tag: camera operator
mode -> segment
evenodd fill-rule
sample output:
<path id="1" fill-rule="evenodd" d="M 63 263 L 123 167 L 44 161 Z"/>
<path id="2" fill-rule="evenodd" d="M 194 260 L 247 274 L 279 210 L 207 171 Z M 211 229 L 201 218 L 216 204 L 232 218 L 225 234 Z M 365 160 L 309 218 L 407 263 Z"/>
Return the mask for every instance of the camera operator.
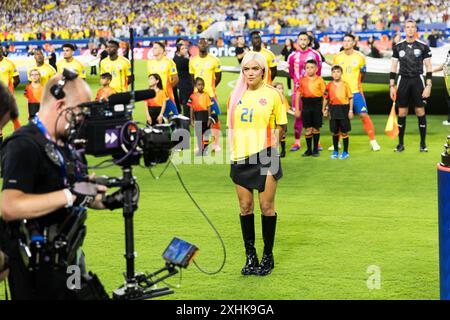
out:
<path id="1" fill-rule="evenodd" d="M 67 143 L 69 132 L 74 123 L 83 120 L 77 114 L 79 104 L 91 100 L 91 93 L 87 84 L 73 73 L 65 69 L 62 75 L 58 74 L 49 80 L 44 90 L 41 106 L 39 114 L 5 141 L 2 150 L 3 194 L 1 200 L 2 223 L 6 230 L 5 252 L 9 257 L 10 272 L 8 277 L 12 299 L 28 300 L 41 299 L 87 299 L 105 298 L 106 294 L 95 276 L 90 277 L 86 274 L 81 246 L 85 230 L 84 219 L 73 233 L 82 241 L 70 248 L 75 248 L 63 267 L 48 262 L 46 251 L 30 250 L 37 247 L 36 241 L 40 241 L 38 248 L 48 248 L 50 244 L 55 244 L 54 238 L 77 209 L 83 210 L 87 206 L 96 209 L 105 209 L 102 201 L 106 187 L 85 181 L 87 172 L 82 172 L 74 148 Z M 78 266 L 81 271 L 81 287 L 69 288 L 67 266 Z M 94 287 L 100 295 L 96 296 L 86 295 L 88 286 L 93 293 L 93 282 L 102 288 Z M 30 267 L 32 260 L 34 267 Z"/>
<path id="2" fill-rule="evenodd" d="M 0 132 L 10 119 L 18 118 L 18 110 L 16 102 L 13 96 L 9 90 L 4 84 L 0 82 Z M 0 223 L 0 282 L 6 278 L 8 273 L 8 256 L 2 251 L 3 247 L 3 238 L 4 234 L 2 229 L 1 220 Z"/>

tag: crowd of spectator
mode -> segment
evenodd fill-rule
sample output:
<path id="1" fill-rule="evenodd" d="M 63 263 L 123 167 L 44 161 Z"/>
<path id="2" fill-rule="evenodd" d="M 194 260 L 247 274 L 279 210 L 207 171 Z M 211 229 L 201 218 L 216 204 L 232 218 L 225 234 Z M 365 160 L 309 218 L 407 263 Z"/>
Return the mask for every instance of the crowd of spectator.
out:
<path id="1" fill-rule="evenodd" d="M 237 35 L 244 29 L 267 29 L 273 33 L 280 33 L 282 28 L 301 27 L 317 31 L 361 31 L 369 29 L 385 29 L 394 28 L 409 18 L 425 24 L 439 23 L 448 26 L 450 11 L 447 1 L 437 0 L 317 0 L 222 0 L 218 1 L 204 0 L 183 1 L 179 0 L 152 0 L 148 1 L 128 0 L 2 0 L 0 4 L 0 41 L 13 40 L 18 41 L 60 39 L 82 39 L 98 37 L 119 37 L 127 35 L 130 26 L 135 28 L 139 36 L 170 36 L 199 34 L 216 21 L 237 22 L 229 25 Z"/>

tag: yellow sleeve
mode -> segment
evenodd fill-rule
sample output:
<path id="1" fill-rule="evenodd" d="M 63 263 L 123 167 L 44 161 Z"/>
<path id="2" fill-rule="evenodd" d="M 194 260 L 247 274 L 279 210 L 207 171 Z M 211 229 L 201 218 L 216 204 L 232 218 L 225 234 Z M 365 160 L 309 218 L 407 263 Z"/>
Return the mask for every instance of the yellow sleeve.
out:
<path id="1" fill-rule="evenodd" d="M 151 74 L 150 61 L 151 61 L 150 58 L 147 62 L 147 75 L 150 75 Z"/>
<path id="2" fill-rule="evenodd" d="M 272 51 L 268 50 L 267 51 L 270 61 L 268 61 L 268 66 L 269 68 L 276 67 L 277 65 L 276 58 Z"/>
<path id="3" fill-rule="evenodd" d="M 190 59 L 189 64 L 189 73 L 191 74 L 195 74 L 195 70 L 194 68 L 193 61 L 194 60 Z"/>
<path id="4" fill-rule="evenodd" d="M 274 103 L 273 110 L 272 112 L 275 118 L 275 121 L 276 125 L 283 125 L 288 123 L 287 118 L 286 112 L 286 108 L 284 106 L 283 100 L 280 93 L 278 92 L 274 92 Z"/>
<path id="5" fill-rule="evenodd" d="M 127 58 L 126 61 L 126 68 L 125 72 L 127 77 L 131 76 L 131 63 Z"/>
<path id="6" fill-rule="evenodd" d="M 335 55 L 333 58 L 333 65 L 337 65 L 338 63 L 338 55 Z"/>
<path id="7" fill-rule="evenodd" d="M 19 76 L 19 72 L 15 64 L 11 61 L 11 68 L 12 74 L 12 78 L 18 76 Z"/>
<path id="8" fill-rule="evenodd" d="M 79 74 L 80 78 L 85 79 L 86 79 L 86 75 L 84 65 L 80 62 L 78 61 L 79 68 L 78 66 Z"/>
<path id="9" fill-rule="evenodd" d="M 49 79 L 53 77 L 56 73 L 56 71 L 51 65 L 47 65 L 50 75 Z"/>
<path id="10" fill-rule="evenodd" d="M 100 74 L 101 76 L 104 72 L 105 74 L 105 70 L 104 66 L 105 60 L 101 60 L 103 61 L 100 61 Z"/>
<path id="11" fill-rule="evenodd" d="M 63 60 L 61 60 L 57 62 L 57 73 L 58 73 L 62 74 L 63 70 L 62 65 L 61 67 L 62 61 Z"/>
<path id="12" fill-rule="evenodd" d="M 176 65 L 173 60 L 170 60 L 170 73 L 168 74 L 173 75 L 174 75 L 178 74 L 177 70 Z"/>
<path id="13" fill-rule="evenodd" d="M 216 58 L 215 61 L 215 65 L 214 72 L 217 73 L 222 72 L 220 61 L 220 60 Z"/>

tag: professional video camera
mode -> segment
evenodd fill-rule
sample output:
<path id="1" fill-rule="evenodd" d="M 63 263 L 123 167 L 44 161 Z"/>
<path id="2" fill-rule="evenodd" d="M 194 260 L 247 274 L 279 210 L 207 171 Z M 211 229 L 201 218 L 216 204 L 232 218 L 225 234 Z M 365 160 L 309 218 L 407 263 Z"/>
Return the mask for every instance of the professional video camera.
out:
<path id="1" fill-rule="evenodd" d="M 133 216 L 136 209 L 139 196 L 139 190 L 137 182 L 132 173 L 132 166 L 138 165 L 143 156 L 145 166 L 149 167 L 159 163 L 167 162 L 173 147 L 180 143 L 183 132 L 175 132 L 186 127 L 189 123 L 189 118 L 182 116 L 172 116 L 166 124 L 147 125 L 141 128 L 132 119 L 135 102 L 153 98 L 156 93 L 152 90 L 143 90 L 115 94 L 110 96 L 106 101 L 84 103 L 78 106 L 82 110 L 73 117 L 69 138 L 69 142 L 81 153 L 98 157 L 111 155 L 114 163 L 122 167 L 123 177 L 119 178 L 111 178 L 105 177 L 97 178 L 96 182 L 111 188 L 120 188 L 121 200 L 113 199 L 115 203 L 114 208 L 123 208 L 123 215 L 125 220 L 126 260 L 127 267 L 124 286 L 114 291 L 113 298 L 122 300 L 135 299 L 144 299 L 174 293 L 167 288 L 149 289 L 155 284 L 177 273 L 176 267 L 187 267 L 197 249 L 196 247 L 186 243 L 191 250 L 181 250 L 177 257 L 183 257 L 185 262 L 181 263 L 176 259 L 169 259 L 167 254 L 163 256 L 166 262 L 165 267 L 149 275 L 135 273 L 134 264 L 135 250 L 134 252 Z M 155 280 L 155 276 L 166 270 L 168 274 Z"/>
<path id="2" fill-rule="evenodd" d="M 139 163 L 139 158 L 143 156 L 145 166 L 149 167 L 155 164 L 166 162 L 169 158 L 171 149 L 182 141 L 179 134 L 174 134 L 176 130 L 185 128 L 189 123 L 189 118 L 177 115 L 170 118 L 167 124 L 158 124 L 141 128 L 132 120 L 132 114 L 134 107 L 134 102 L 146 100 L 154 97 L 156 93 L 152 90 L 140 90 L 140 91 L 120 93 L 111 95 L 107 101 L 85 103 L 80 105 L 84 119 L 80 125 L 74 125 L 70 137 L 71 142 L 79 148 L 83 149 L 86 154 L 97 156 L 111 155 L 114 159 L 116 164 L 124 166 L 128 164 L 134 165 Z"/>

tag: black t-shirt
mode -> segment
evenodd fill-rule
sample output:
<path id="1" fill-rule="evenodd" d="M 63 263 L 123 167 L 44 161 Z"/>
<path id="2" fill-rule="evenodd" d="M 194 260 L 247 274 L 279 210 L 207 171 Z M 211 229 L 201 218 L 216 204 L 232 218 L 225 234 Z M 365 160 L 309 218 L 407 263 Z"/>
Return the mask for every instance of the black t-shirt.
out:
<path id="1" fill-rule="evenodd" d="M 393 47 L 393 55 L 392 57 L 398 60 L 400 64 L 399 74 L 404 77 L 410 78 L 417 77 L 423 74 L 423 61 L 428 58 L 431 58 L 432 54 L 430 48 L 424 43 L 420 41 L 416 40 L 412 43 L 408 43 L 405 39 Z"/>
<path id="2" fill-rule="evenodd" d="M 180 88 L 192 88 L 192 79 L 190 74 L 189 73 L 189 59 L 175 54 L 173 60 L 176 65 L 179 78 L 179 81 L 177 85 Z"/>
<path id="3" fill-rule="evenodd" d="M 56 62 L 57 58 L 56 60 L 56 55 L 53 51 L 50 55 L 49 59 L 49 63 L 55 70 L 57 69 Z"/>
<path id="4" fill-rule="evenodd" d="M 45 152 L 45 149 L 28 137 L 20 136 L 8 143 L 2 150 L 2 161 L 3 185 L 2 190 L 9 189 L 19 190 L 27 194 L 42 194 L 61 190 L 65 188 L 63 178 L 61 172 L 61 168 L 56 164 L 52 162 Z M 36 219 L 41 227 L 62 222 L 69 212 L 64 208 L 40 218 Z M 22 127 L 13 134 L 17 134 L 38 137 L 38 139 L 46 139 L 33 122 Z"/>
<path id="5" fill-rule="evenodd" d="M 292 47 L 288 49 L 286 46 L 282 49 L 281 54 L 284 57 L 285 61 L 288 61 L 288 59 L 291 54 L 292 53 L 296 51 L 295 48 Z"/>

